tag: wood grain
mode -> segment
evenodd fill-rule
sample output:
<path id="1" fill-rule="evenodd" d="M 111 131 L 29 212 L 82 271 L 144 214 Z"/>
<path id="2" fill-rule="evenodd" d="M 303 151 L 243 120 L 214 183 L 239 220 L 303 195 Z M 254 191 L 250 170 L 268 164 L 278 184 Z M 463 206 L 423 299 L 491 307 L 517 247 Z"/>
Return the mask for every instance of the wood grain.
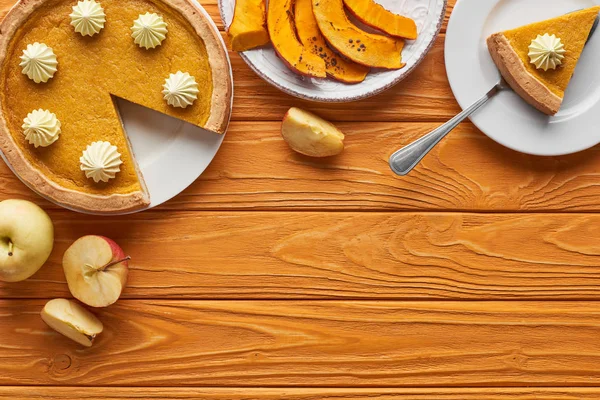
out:
<path id="1" fill-rule="evenodd" d="M 209 14 L 220 30 L 224 30 L 225 28 L 219 12 L 217 0 L 198 0 Z M 4 16 L 16 1 L 17 0 L 0 0 L 0 18 L 1 20 Z M 449 17 L 455 4 L 456 0 L 448 0 L 448 6 L 443 27 L 441 32 L 445 32 L 446 25 Z"/>
<path id="2" fill-rule="evenodd" d="M 234 74 L 234 105 L 232 119 L 238 121 L 280 121 L 289 107 L 296 106 L 315 112 L 332 121 L 359 121 L 428 122 L 432 121 L 444 122 L 461 111 L 455 100 L 446 77 L 443 51 L 445 35 L 440 35 L 433 47 L 420 65 L 404 80 L 391 89 L 379 95 L 355 102 L 322 104 L 301 100 L 283 93 L 260 78 L 247 66 L 240 56 L 232 52 L 229 53 Z"/>
<path id="3" fill-rule="evenodd" d="M 191 301 L 125 300 L 97 312 L 106 329 L 93 348 L 83 349 L 46 327 L 38 314 L 44 302 L 36 300 L 14 302 L 2 300 L 0 304 L 0 347 L 3 356 L 0 365 L 0 385 L 195 386 L 310 386 L 374 387 L 514 386 L 599 386 L 600 379 L 600 303 L 538 302 L 355 302 Z"/>
<path id="4" fill-rule="evenodd" d="M 95 400 L 142 399 L 223 400 L 392 400 L 575 400 L 600 399 L 600 388 L 501 388 L 399 389 L 376 388 L 372 389 L 347 389 L 307 388 L 303 389 L 287 388 L 262 389 L 244 388 L 163 388 L 141 387 L 137 388 L 69 387 L 0 387 L 0 399 L 45 400 L 80 400 L 85 392 L 85 399 Z"/>
<path id="5" fill-rule="evenodd" d="M 163 210 L 311 210 L 443 211 L 447 210 L 519 212 L 526 211 L 595 212 L 599 210 L 600 148 L 569 156 L 543 158 L 516 153 L 491 141 L 470 124 L 464 124 L 437 146 L 408 177 L 397 177 L 390 171 L 387 161 L 392 152 L 436 127 L 436 123 L 342 123 L 337 125 L 347 134 L 345 151 L 340 156 L 322 160 L 301 156 L 291 151 L 280 136 L 280 123 L 247 123 L 237 122 L 232 124 L 221 149 L 208 169 L 191 187 L 158 209 Z M 23 198 L 35 201 L 45 208 L 54 209 L 59 208 L 42 200 L 21 183 L 4 164 L 0 162 L 0 199 Z"/>
<path id="6" fill-rule="evenodd" d="M 460 111 L 447 82 L 443 56 L 444 35 L 441 35 L 433 48 L 420 66 L 408 78 L 392 89 L 373 98 L 351 103 L 322 105 L 301 100 L 285 94 L 264 81 L 249 68 L 237 53 L 229 51 L 234 73 L 235 95 L 232 119 L 238 121 L 280 121 L 289 107 L 296 106 L 320 113 L 324 117 L 334 121 L 445 121 Z M 202 2 L 215 21 L 221 24 L 216 0 L 206 0 Z M 0 0 L 0 8 L 5 10 L 13 4 L 13 0 Z"/>
<path id="7" fill-rule="evenodd" d="M 408 77 L 393 88 L 381 94 L 368 99 L 349 103 L 333 103 L 325 104 L 306 101 L 285 94 L 261 79 L 246 64 L 236 52 L 229 51 L 234 74 L 235 94 L 232 118 L 235 121 L 280 121 L 287 110 L 292 106 L 300 107 L 319 114 L 332 121 L 362 121 L 427 122 L 431 121 L 445 122 L 461 111 L 455 100 L 447 80 L 443 52 L 444 48 L 445 34 L 441 34 L 424 60 Z M 450 0 L 446 19 L 448 18 L 456 0 Z M 229 39 L 224 35 L 227 44 Z"/>
<path id="8" fill-rule="evenodd" d="M 434 129 L 438 124 L 342 123 L 337 125 L 346 133 L 345 150 L 339 157 L 320 160 L 298 155 L 290 150 L 280 136 L 280 123 L 234 123 L 228 135 L 226 141 L 213 163 L 197 182 L 161 209 L 248 210 L 415 210 L 504 211 L 599 211 L 600 148 L 596 147 L 586 152 L 568 156 L 543 158 L 516 153 L 497 144 L 482 134 L 472 124 L 463 124 L 435 148 L 408 177 L 398 177 L 392 173 L 388 164 L 389 156 L 396 150 Z"/>
<path id="9" fill-rule="evenodd" d="M 332 213 L 189 213 L 179 212 L 151 213 L 119 218 L 82 218 L 66 212 L 53 213 L 57 242 L 49 263 L 28 281 L 12 284 L 0 283 L 0 298 L 44 298 L 68 296 L 61 262 L 64 251 L 77 238 L 86 234 L 101 234 L 113 238 L 133 257 L 132 268 L 124 297 L 140 299 L 154 298 L 229 299 L 332 299 L 337 298 L 386 299 L 600 299 L 600 215 L 545 214 L 519 215 L 458 214 Z"/>
<path id="10" fill-rule="evenodd" d="M 423 63 L 409 78 L 385 94 L 356 103 L 335 105 L 310 104 L 284 95 L 257 77 L 236 54 L 230 52 L 235 78 L 234 122 L 222 150 L 206 173 L 185 192 L 156 211 L 128 217 L 96 218 L 61 211 L 34 195 L 0 162 L 0 198 L 29 198 L 48 208 L 57 226 L 57 244 L 48 265 L 27 282 L 0 285 L 0 386 L 0 399 L 101 399 L 306 400 L 425 400 L 600 399 L 600 265 L 600 215 L 563 212 L 598 212 L 598 148 L 570 157 L 540 158 L 516 154 L 497 145 L 466 123 L 438 147 L 409 178 L 396 178 L 388 169 L 387 158 L 394 150 L 424 134 L 459 111 L 445 76 L 442 34 Z M 47 328 L 38 316 L 46 298 L 69 296 L 61 268 L 62 253 L 75 238 L 92 232 L 115 238 L 134 259 L 124 300 L 107 309 L 95 310 L 107 328 L 93 349 L 83 349 Z M 301 106 L 336 122 L 348 135 L 344 155 L 328 160 L 313 160 L 291 153 L 279 136 L 279 121 L 289 106 Z M 222 30 L 216 0 L 203 0 L 206 9 Z M 14 0 L 0 0 L 0 16 L 12 4 Z M 450 0 L 446 19 L 456 2 Z M 448 212 L 499 212 L 503 214 Z"/>

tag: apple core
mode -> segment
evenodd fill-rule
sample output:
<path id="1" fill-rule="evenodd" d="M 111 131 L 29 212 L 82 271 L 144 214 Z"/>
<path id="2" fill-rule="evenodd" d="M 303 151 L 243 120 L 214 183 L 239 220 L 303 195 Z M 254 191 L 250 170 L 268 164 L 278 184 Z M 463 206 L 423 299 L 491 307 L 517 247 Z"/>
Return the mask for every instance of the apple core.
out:
<path id="1" fill-rule="evenodd" d="M 12 241 L 8 238 L 7 237 L 3 237 L 1 238 L 0 239 L 1 244 L 2 242 L 3 248 L 5 245 L 7 249 L 6 250 L 8 254 L 9 257 L 13 256 L 14 245 Z"/>

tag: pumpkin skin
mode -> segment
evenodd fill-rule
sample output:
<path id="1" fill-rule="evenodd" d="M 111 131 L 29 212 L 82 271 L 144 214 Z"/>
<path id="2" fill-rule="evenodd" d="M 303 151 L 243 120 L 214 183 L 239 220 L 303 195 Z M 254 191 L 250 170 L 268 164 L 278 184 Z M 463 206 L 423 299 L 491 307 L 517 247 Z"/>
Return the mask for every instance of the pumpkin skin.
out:
<path id="1" fill-rule="evenodd" d="M 415 21 L 410 18 L 395 14 L 389 11 L 379 4 L 371 0 L 342 0 L 347 8 L 355 17 L 366 25 L 382 31 L 391 36 L 404 38 L 410 40 L 416 40 L 418 35 L 417 28 Z"/>
<path id="2" fill-rule="evenodd" d="M 270 40 L 268 31 L 266 27 L 267 23 L 266 18 L 266 0 L 237 0 L 236 2 L 233 20 L 228 30 L 228 35 L 230 39 L 233 51 L 240 52 L 248 50 L 268 44 Z"/>
<path id="3" fill-rule="evenodd" d="M 325 61 L 311 52 L 303 46 L 296 36 L 293 7 L 294 7 L 294 0 L 270 0 L 268 6 L 268 30 L 275 50 L 279 56 L 289 68 L 298 73 L 307 76 L 321 78 L 326 78 Z"/>
<path id="4" fill-rule="evenodd" d="M 369 72 L 369 68 L 346 60 L 337 54 L 329 48 L 318 27 L 312 8 L 312 0 L 296 0 L 295 9 L 295 23 L 296 29 L 300 42 L 314 54 L 324 60 L 328 77 L 346 83 L 358 83 L 363 82 Z"/>
<path id="5" fill-rule="evenodd" d="M 357 63 L 370 67 L 388 69 L 399 69 L 404 66 L 401 56 L 404 40 L 365 32 L 351 23 L 345 13 L 343 0 L 312 0 L 314 14 L 321 32 L 330 45 L 347 58 Z"/>

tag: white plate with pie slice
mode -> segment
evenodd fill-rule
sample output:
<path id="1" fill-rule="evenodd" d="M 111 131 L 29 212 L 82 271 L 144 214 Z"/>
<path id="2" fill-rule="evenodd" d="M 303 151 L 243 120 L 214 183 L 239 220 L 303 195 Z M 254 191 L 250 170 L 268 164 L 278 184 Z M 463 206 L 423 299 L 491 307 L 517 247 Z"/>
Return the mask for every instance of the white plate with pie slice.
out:
<path id="1" fill-rule="evenodd" d="M 308 100 L 322 102 L 346 102 L 360 100 L 380 93 L 392 87 L 408 76 L 420 63 L 431 48 L 441 29 L 445 16 L 447 0 L 375 0 L 392 12 L 409 17 L 415 20 L 418 28 L 418 39 L 414 41 L 407 41 L 402 54 L 402 61 L 407 64 L 403 69 L 391 71 L 372 69 L 364 81 L 357 84 L 346 84 L 330 79 L 318 79 L 301 76 L 291 71 L 279 58 L 271 45 L 243 52 L 239 55 L 261 78 L 284 92 L 296 97 Z M 232 22 L 236 0 L 219 0 L 219 7 L 222 19 L 227 28 Z M 359 23 L 351 17 L 352 21 L 366 31 L 377 32 Z"/>
<path id="2" fill-rule="evenodd" d="M 158 206 L 178 195 L 196 180 L 205 170 L 214 158 L 224 139 L 224 135 L 210 132 L 196 126 L 146 108 L 117 98 L 118 109 L 123 121 L 124 127 L 132 146 L 135 157 L 143 175 L 150 197 L 151 204 L 146 209 Z M 204 14 L 211 23 L 214 30 L 219 31 L 209 15 L 196 0 L 192 0 Z M 233 81 L 230 62 L 227 57 L 229 73 Z M 222 48 L 226 48 L 225 44 L 221 36 Z M 57 204 L 66 208 L 64 204 Z"/>
<path id="3" fill-rule="evenodd" d="M 527 104 L 515 93 L 509 90 L 501 92 L 471 117 L 472 122 L 485 134 L 502 145 L 517 151 L 534 155 L 551 156 L 570 154 L 590 148 L 600 143 L 600 71 L 597 64 L 600 59 L 600 31 L 597 31 L 587 44 L 565 95 L 564 102 L 558 114 L 552 117 L 546 116 Z M 482 96 L 498 82 L 500 75 L 491 58 L 486 46 L 486 39 L 491 34 L 600 4 L 599 0 L 459 0 L 451 16 L 447 31 L 445 51 L 447 73 L 454 95 L 462 108 L 466 108 Z"/>

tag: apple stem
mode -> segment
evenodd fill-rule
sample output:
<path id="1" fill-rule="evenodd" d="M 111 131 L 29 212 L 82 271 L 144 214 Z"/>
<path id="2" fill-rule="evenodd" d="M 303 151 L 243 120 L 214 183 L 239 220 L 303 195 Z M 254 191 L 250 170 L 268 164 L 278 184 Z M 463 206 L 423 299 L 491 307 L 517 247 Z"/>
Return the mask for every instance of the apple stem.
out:
<path id="1" fill-rule="evenodd" d="M 131 260 L 131 258 L 132 257 L 128 256 L 124 258 L 123 259 L 112 262 L 109 263 L 101 268 L 100 269 L 101 271 L 106 269 L 112 266 L 120 263 L 123 262 Z"/>
<path id="2" fill-rule="evenodd" d="M 13 256 L 13 245 L 12 241 L 9 240 L 8 245 L 8 256 Z"/>

